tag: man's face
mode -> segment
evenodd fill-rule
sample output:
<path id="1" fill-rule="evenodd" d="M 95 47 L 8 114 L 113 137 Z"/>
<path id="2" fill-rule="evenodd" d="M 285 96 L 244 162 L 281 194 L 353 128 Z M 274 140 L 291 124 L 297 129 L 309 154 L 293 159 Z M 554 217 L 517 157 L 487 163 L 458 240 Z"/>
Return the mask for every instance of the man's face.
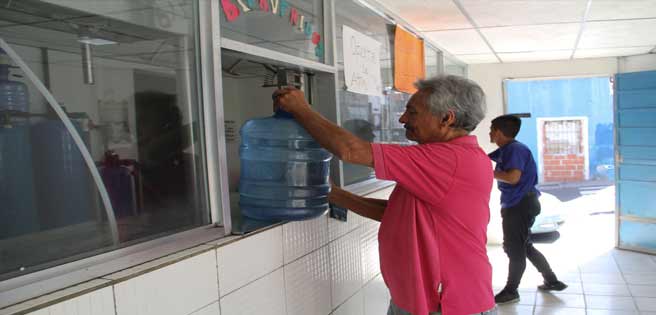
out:
<path id="1" fill-rule="evenodd" d="M 405 111 L 398 121 L 405 125 L 403 126 L 406 130 L 406 137 L 410 140 L 420 143 L 437 142 L 444 136 L 448 129 L 441 126 L 439 117 L 433 115 L 430 111 L 426 101 L 429 94 L 429 92 L 424 90 L 420 90 L 413 95 L 407 103 Z"/>

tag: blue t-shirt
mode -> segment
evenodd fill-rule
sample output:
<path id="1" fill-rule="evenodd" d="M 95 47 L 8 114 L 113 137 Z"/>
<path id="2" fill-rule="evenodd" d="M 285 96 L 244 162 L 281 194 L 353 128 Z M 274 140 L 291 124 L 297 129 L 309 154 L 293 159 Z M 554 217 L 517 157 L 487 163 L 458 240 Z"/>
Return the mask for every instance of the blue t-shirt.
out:
<path id="1" fill-rule="evenodd" d="M 538 182 L 537 167 L 530 150 L 527 146 L 520 142 L 513 140 L 513 141 L 499 148 L 488 155 L 490 159 L 496 162 L 495 170 L 506 171 L 513 169 L 517 169 L 521 171 L 521 176 L 518 183 L 514 185 L 498 181 L 498 187 L 501 192 L 501 208 L 509 208 L 519 203 L 526 193 L 533 192 L 539 193 L 536 186 Z"/>

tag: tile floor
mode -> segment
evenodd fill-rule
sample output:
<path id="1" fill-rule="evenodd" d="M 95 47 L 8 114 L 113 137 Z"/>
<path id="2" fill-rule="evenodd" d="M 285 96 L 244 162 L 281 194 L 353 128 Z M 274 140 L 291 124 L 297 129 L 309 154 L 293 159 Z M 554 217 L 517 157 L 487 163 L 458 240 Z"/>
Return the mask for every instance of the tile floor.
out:
<path id="1" fill-rule="evenodd" d="M 547 293 L 538 291 L 536 287 L 542 282 L 541 276 L 529 262 L 520 286 L 520 299 L 518 303 L 499 306 L 499 315 L 516 314 L 557 315 L 600 315 L 611 314 L 616 315 L 645 314 L 656 315 L 656 256 L 614 249 L 614 214 L 573 217 L 560 229 L 560 238 L 551 244 L 536 244 L 536 248 L 543 252 L 560 279 L 568 284 L 569 288 L 561 292 Z M 500 246 L 490 246 L 488 253 L 494 269 L 493 284 L 497 293 L 504 285 L 507 273 L 507 257 Z"/>

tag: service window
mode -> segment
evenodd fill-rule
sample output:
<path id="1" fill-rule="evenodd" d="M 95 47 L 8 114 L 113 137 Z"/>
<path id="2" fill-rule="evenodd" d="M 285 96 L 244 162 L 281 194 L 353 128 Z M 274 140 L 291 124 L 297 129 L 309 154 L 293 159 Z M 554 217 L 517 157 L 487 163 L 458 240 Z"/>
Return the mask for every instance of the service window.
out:
<path id="1" fill-rule="evenodd" d="M 199 96 L 198 7 L 194 0 L 152 1 L 130 1 L 116 0 L 94 1 L 60 0 L 36 1 L 8 1 L 0 7 L 0 39 L 8 46 L 0 54 L 1 95 L 0 100 L 0 258 L 0 280 L 9 278 L 135 243 L 210 223 L 206 192 L 206 177 Z"/>

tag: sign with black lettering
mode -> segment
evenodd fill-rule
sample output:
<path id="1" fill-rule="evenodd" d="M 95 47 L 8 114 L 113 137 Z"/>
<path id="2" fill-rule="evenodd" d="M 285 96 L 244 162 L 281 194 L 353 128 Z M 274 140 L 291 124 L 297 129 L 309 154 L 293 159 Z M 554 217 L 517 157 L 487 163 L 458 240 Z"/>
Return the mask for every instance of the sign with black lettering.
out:
<path id="1" fill-rule="evenodd" d="M 374 39 L 358 32 L 346 26 L 343 26 L 343 44 L 344 64 L 345 84 L 347 90 L 356 93 L 378 96 L 382 95 L 383 90 L 380 63 L 380 54 L 381 44 Z"/>

